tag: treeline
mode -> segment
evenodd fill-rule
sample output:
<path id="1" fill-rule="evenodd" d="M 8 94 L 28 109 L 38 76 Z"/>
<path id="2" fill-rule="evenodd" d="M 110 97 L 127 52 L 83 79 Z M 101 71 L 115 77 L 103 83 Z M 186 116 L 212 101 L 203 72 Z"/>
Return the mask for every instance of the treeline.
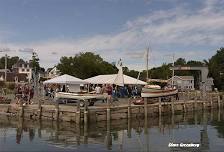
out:
<path id="1" fill-rule="evenodd" d="M 60 61 L 57 66 L 58 70 L 63 74 L 69 74 L 79 78 L 84 79 L 98 75 L 105 74 L 114 74 L 118 72 L 118 70 L 114 64 L 104 61 L 102 57 L 98 55 L 91 52 L 86 52 L 84 53 L 79 53 L 72 57 L 61 57 Z M 175 61 L 175 66 L 181 65 L 182 66 L 209 66 L 209 77 L 214 78 L 214 82 L 215 86 L 220 90 L 224 90 L 224 48 L 220 48 L 215 55 L 211 57 L 207 62 L 207 60 L 199 61 L 195 61 L 193 60 L 187 61 L 183 58 L 180 58 Z M 169 68 L 173 65 L 170 63 L 164 63 L 159 67 L 155 67 L 149 70 L 149 78 L 156 79 L 168 79 L 172 76 L 172 72 Z M 200 71 L 175 71 L 175 75 L 190 75 L 194 76 L 195 80 L 195 84 L 199 84 L 200 80 Z M 140 71 L 131 70 L 127 67 L 123 67 L 124 74 L 128 75 L 132 77 L 137 78 Z M 23 60 L 16 56 L 14 57 L 8 57 L 8 63 L 7 67 L 10 69 L 18 60 Z M 31 60 L 32 65 L 38 69 L 44 71 L 44 69 L 39 67 L 39 61 L 38 57 L 33 55 Z M 0 61 L 0 69 L 4 69 L 5 63 L 5 58 L 1 56 Z M 140 79 L 146 81 L 146 70 L 142 70 L 140 75 Z"/>
<path id="2" fill-rule="evenodd" d="M 80 53 L 72 57 L 62 57 L 57 67 L 61 72 L 63 74 L 68 74 L 84 79 L 98 75 L 105 74 L 115 74 L 118 70 L 115 65 L 104 61 L 102 57 L 91 52 L 86 52 L 84 53 Z M 180 58 L 175 61 L 175 66 L 209 66 L 209 76 L 214 78 L 214 83 L 216 88 L 224 90 L 224 48 L 220 48 L 215 55 L 211 57 L 212 58 L 208 60 L 198 61 L 193 60 L 187 61 L 183 58 Z M 169 68 L 173 65 L 170 63 L 164 63 L 159 67 L 155 67 L 149 70 L 149 78 L 156 79 L 168 79 L 172 76 L 172 72 Z M 200 81 L 200 71 L 175 71 L 175 75 L 183 76 L 186 75 L 190 75 L 194 76 L 195 80 L 196 87 L 197 89 Z M 129 70 L 128 67 L 123 67 L 124 74 L 137 78 L 140 71 L 133 70 Z M 140 76 L 140 80 L 146 80 L 146 70 L 142 70 Z"/>

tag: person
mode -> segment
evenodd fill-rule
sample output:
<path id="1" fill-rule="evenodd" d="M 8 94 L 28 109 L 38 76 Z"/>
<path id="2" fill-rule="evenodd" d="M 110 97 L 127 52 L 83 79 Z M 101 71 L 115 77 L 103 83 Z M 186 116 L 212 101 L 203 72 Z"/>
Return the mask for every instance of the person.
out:
<path id="1" fill-rule="evenodd" d="M 107 93 L 106 86 L 105 84 L 102 86 L 101 93 L 102 94 L 104 95 L 104 98 L 107 98 L 108 94 Z M 104 103 L 104 99 L 102 102 Z"/>
<path id="2" fill-rule="evenodd" d="M 63 92 L 66 92 L 66 88 L 64 84 L 61 91 Z"/>
<path id="3" fill-rule="evenodd" d="M 30 88 L 29 91 L 29 97 L 30 95 L 28 103 L 31 104 L 33 103 L 30 103 L 30 101 L 34 96 L 34 86 Z"/>
<path id="4" fill-rule="evenodd" d="M 98 84 L 95 89 L 96 93 L 97 94 L 101 94 L 101 88 Z"/>
<path id="5" fill-rule="evenodd" d="M 113 89 L 111 85 L 109 84 L 108 83 L 106 90 L 107 90 L 108 100 L 111 101 L 112 97 L 112 93 Z"/>

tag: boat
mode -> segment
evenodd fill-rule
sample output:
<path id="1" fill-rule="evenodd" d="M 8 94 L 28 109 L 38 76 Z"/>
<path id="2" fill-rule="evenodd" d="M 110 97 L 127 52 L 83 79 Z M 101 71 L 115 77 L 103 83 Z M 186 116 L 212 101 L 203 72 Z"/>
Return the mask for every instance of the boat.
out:
<path id="1" fill-rule="evenodd" d="M 152 98 L 159 97 L 172 96 L 176 95 L 178 92 L 178 91 L 172 84 L 171 88 L 161 89 L 162 88 L 158 85 L 147 85 L 142 88 L 141 97 L 146 98 Z M 146 59 L 147 67 L 146 65 L 147 69 L 147 77 L 146 81 L 148 81 L 148 58 L 149 48 L 147 50 Z M 173 64 L 174 66 L 174 62 L 173 60 Z M 173 70 L 173 74 L 174 76 L 174 72 Z M 173 85 L 173 81 L 172 79 L 172 83 Z"/>
<path id="2" fill-rule="evenodd" d="M 55 92 L 55 97 L 59 99 L 69 99 L 84 100 L 89 100 L 93 99 L 100 100 L 105 100 L 107 97 L 106 96 L 102 94 L 98 94 L 84 93 L 75 93 L 61 92 L 57 92 L 56 94 Z"/>
<path id="3" fill-rule="evenodd" d="M 158 90 L 154 89 L 156 90 L 150 89 L 144 89 L 141 93 L 141 97 L 147 98 L 162 97 L 169 96 L 173 96 L 177 94 L 178 92 L 178 90 L 176 89 L 170 88 L 172 89 L 162 89 Z"/>

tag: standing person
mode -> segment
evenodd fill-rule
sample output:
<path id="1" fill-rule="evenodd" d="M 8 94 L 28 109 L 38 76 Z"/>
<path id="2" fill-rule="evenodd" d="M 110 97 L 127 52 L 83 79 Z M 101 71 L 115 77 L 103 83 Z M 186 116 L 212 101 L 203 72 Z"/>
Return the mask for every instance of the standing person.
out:
<path id="1" fill-rule="evenodd" d="M 107 92 L 106 85 L 104 83 L 101 90 L 101 92 L 104 96 L 105 100 L 106 99 L 108 95 Z M 104 99 L 102 102 L 104 103 Z"/>
<path id="2" fill-rule="evenodd" d="M 113 89 L 111 85 L 109 84 L 108 84 L 106 89 L 107 91 L 108 96 L 108 100 L 111 101 L 112 97 L 112 93 Z"/>
<path id="3" fill-rule="evenodd" d="M 34 86 L 29 89 L 29 94 L 28 103 L 31 104 L 33 103 L 30 103 L 30 100 L 33 98 L 34 94 Z"/>
<path id="4" fill-rule="evenodd" d="M 66 92 L 66 88 L 64 84 L 61 91 L 63 92 Z"/>
<path id="5" fill-rule="evenodd" d="M 95 89 L 96 93 L 97 94 L 101 94 L 101 88 L 98 84 Z"/>

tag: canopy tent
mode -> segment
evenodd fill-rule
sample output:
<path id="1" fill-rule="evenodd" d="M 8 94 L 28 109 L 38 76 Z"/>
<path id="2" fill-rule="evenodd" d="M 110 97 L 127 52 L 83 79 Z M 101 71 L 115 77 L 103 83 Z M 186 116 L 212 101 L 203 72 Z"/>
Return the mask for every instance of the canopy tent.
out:
<path id="1" fill-rule="evenodd" d="M 100 75 L 83 80 L 85 81 L 92 84 L 114 84 L 115 81 L 116 83 L 115 79 L 117 78 L 117 74 L 113 74 L 109 75 Z M 143 81 L 137 79 L 126 75 L 123 75 L 124 84 L 128 84 L 135 85 L 135 84 L 142 85 L 146 85 L 147 83 Z"/>
<path id="2" fill-rule="evenodd" d="M 42 83 L 47 84 L 85 84 L 89 83 L 81 79 L 65 74 L 51 79 L 49 80 L 47 80 Z"/>

